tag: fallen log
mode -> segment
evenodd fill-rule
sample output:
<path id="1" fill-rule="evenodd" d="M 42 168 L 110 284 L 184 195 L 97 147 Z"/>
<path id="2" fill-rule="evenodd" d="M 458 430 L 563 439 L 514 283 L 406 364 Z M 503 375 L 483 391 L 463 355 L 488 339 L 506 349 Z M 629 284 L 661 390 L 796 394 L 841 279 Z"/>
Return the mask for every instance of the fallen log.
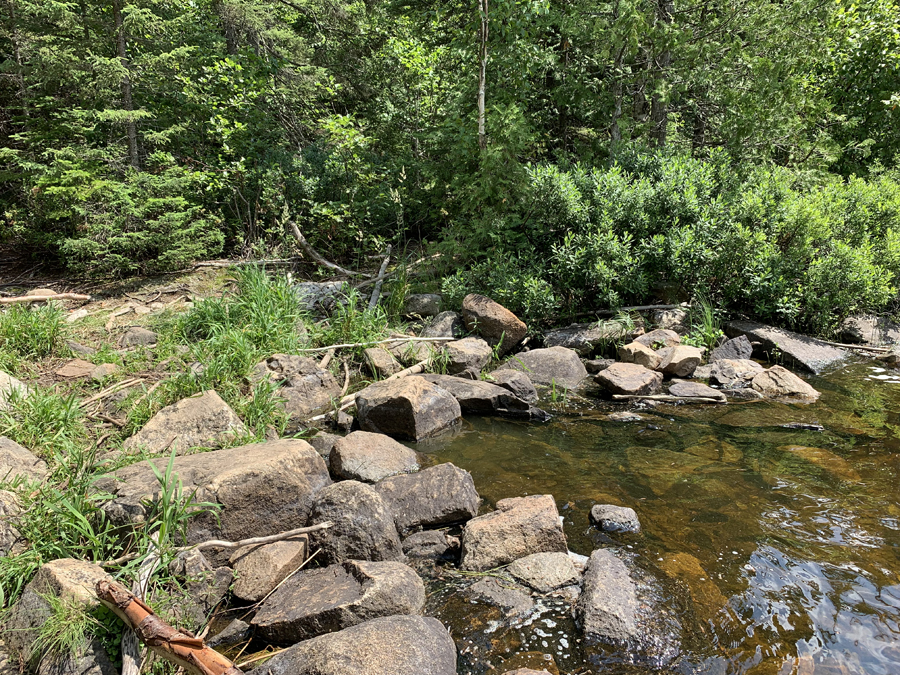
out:
<path id="1" fill-rule="evenodd" d="M 58 293 L 60 294 L 48 295 L 18 296 L 6 298 L 0 298 L 0 304 L 9 304 L 39 302 L 53 300 L 65 300 L 88 301 L 92 298 L 90 295 L 71 293 Z"/>
<path id="2" fill-rule="evenodd" d="M 130 628 L 134 631 L 140 641 L 161 657 L 196 675 L 242 675 L 242 671 L 224 656 L 207 646 L 203 640 L 194 636 L 189 631 L 180 631 L 161 620 L 146 603 L 125 587 L 110 579 L 101 579 L 95 586 L 96 595 L 101 602 L 110 609 Z"/>
<path id="3" fill-rule="evenodd" d="M 366 277 L 370 275 L 360 272 L 349 270 L 327 260 L 318 253 L 308 242 L 294 221 L 288 220 L 287 223 L 291 231 L 301 247 L 314 262 L 321 266 L 331 269 L 348 276 L 361 276 Z"/>
<path id="4" fill-rule="evenodd" d="M 368 308 L 371 312 L 375 308 L 380 297 L 386 269 L 390 261 L 391 245 L 388 244 L 384 260 L 381 265 L 379 272 L 376 278 L 375 287 L 370 298 Z"/>
<path id="5" fill-rule="evenodd" d="M 715 403 L 722 404 L 726 403 L 725 399 L 712 398 L 708 397 L 688 397 L 668 395 L 612 395 L 613 400 L 617 400 L 621 401 L 628 400 L 648 400 L 664 402 L 677 402 L 698 403 L 711 404 Z"/>

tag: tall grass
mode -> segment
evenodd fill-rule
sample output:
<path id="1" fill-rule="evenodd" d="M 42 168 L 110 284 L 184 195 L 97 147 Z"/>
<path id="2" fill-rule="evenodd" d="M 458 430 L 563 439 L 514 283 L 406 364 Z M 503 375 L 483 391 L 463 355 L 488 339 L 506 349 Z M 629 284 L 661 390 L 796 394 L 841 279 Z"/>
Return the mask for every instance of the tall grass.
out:
<path id="1" fill-rule="evenodd" d="M 20 372 L 22 361 L 40 359 L 56 354 L 60 351 L 64 343 L 65 326 L 64 311 L 57 303 L 51 302 L 39 307 L 15 304 L 0 312 L 0 369 L 13 373 Z"/>

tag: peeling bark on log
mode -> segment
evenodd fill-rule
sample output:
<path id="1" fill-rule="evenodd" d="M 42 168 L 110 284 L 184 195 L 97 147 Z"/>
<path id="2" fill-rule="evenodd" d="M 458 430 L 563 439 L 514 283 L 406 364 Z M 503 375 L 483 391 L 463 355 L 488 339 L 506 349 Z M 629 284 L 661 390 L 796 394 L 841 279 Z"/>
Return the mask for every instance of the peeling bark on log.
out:
<path id="1" fill-rule="evenodd" d="M 5 298 L 0 298 L 0 304 L 8 304 L 25 303 L 40 302 L 52 300 L 66 300 L 89 301 L 92 297 L 89 295 L 70 293 L 58 293 L 60 294 L 37 296 L 20 296 Z"/>

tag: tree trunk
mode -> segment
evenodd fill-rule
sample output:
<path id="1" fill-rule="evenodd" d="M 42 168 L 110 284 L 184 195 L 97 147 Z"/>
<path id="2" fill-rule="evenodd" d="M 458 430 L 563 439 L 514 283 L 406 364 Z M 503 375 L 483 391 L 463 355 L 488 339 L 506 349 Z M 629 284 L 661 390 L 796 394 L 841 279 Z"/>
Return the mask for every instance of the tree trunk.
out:
<path id="1" fill-rule="evenodd" d="M 130 64 L 127 57 L 125 29 L 122 16 L 120 0 L 112 0 L 113 15 L 116 31 L 117 50 L 119 59 L 125 71 L 121 83 L 123 107 L 128 112 L 134 111 L 130 73 Z M 137 126 L 133 117 L 129 117 L 126 126 L 128 144 L 129 160 L 132 167 L 136 170 L 141 171 L 138 147 Z"/>
<path id="2" fill-rule="evenodd" d="M 485 150 L 487 142 L 485 124 L 485 116 L 486 72 L 488 53 L 487 49 L 488 37 L 488 0 L 480 0 L 481 25 L 480 36 L 480 63 L 478 93 L 478 140 L 480 149 Z"/>
<path id="3" fill-rule="evenodd" d="M 25 71 L 21 54 L 20 43 L 16 16 L 15 11 L 15 0 L 8 0 L 9 12 L 9 28 L 10 38 L 13 44 L 14 56 L 16 67 L 16 74 L 15 78 L 17 82 L 19 90 L 20 106 L 24 117 L 27 118 L 29 114 L 27 93 L 24 76 Z"/>
<path id="4" fill-rule="evenodd" d="M 650 135 L 652 143 L 657 147 L 665 147 L 667 139 L 668 111 L 666 99 L 658 92 L 660 85 L 664 80 L 665 74 L 671 64 L 671 51 L 667 48 L 657 56 L 655 67 L 657 74 L 655 90 L 652 97 L 650 117 L 651 125 Z M 674 9 L 674 4 L 672 0 L 658 0 L 657 21 L 668 25 L 672 23 L 672 13 Z"/>

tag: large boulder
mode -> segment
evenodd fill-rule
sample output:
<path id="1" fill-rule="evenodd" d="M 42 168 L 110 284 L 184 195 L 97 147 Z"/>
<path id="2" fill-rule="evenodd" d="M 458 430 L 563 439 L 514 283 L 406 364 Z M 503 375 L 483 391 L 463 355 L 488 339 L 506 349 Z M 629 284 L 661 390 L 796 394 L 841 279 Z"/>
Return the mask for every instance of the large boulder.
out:
<path id="1" fill-rule="evenodd" d="M 278 385 L 277 396 L 283 400 L 282 404 L 294 427 L 318 411 L 331 405 L 332 400 L 339 397 L 342 389 L 336 378 L 326 369 L 320 368 L 317 362 L 311 358 L 295 355 L 275 354 L 255 366 L 249 377 L 253 383 L 266 380 Z"/>
<path id="2" fill-rule="evenodd" d="M 580 624 L 586 638 L 591 642 L 597 641 L 614 644 L 625 643 L 639 636 L 638 617 L 638 597 L 635 583 L 631 578 L 625 564 L 613 553 L 606 549 L 598 549 L 592 553 L 584 576 L 583 589 L 575 608 L 576 621 Z"/>
<path id="3" fill-rule="evenodd" d="M 615 321 L 594 323 L 578 323 L 549 331 L 545 336 L 543 344 L 547 347 L 562 347 L 574 350 L 581 356 L 588 357 L 592 355 L 603 346 L 612 342 L 634 338 L 643 329 L 633 330 Z"/>
<path id="4" fill-rule="evenodd" d="M 490 381 L 498 386 L 503 387 L 514 394 L 518 398 L 529 403 L 535 404 L 538 400 L 538 395 L 534 385 L 528 375 L 520 371 L 505 368 L 501 368 L 490 373 Z"/>
<path id="5" fill-rule="evenodd" d="M 682 340 L 676 332 L 667 329 L 655 329 L 634 339 L 638 342 L 653 349 L 678 346 Z"/>
<path id="6" fill-rule="evenodd" d="M 418 457 L 414 451 L 385 435 L 362 431 L 355 431 L 345 437 L 340 438 L 336 441 L 330 455 L 330 466 L 334 475 L 340 478 L 356 480 L 363 482 L 374 483 L 393 475 L 413 472 L 419 469 Z"/>
<path id="7" fill-rule="evenodd" d="M 9 406 L 9 399 L 14 393 L 20 396 L 27 396 L 30 390 L 24 383 L 12 376 L 0 370 L 0 410 L 6 410 Z"/>
<path id="8" fill-rule="evenodd" d="M 772 361 L 783 361 L 817 375 L 826 368 L 845 359 L 848 354 L 846 350 L 832 346 L 820 340 L 789 331 L 749 321 L 733 321 L 726 325 L 725 332 L 730 337 L 746 336 L 752 343 L 756 343 L 754 351 Z"/>
<path id="9" fill-rule="evenodd" d="M 554 386 L 566 389 L 573 389 L 579 386 L 587 376 L 586 368 L 575 351 L 562 347 L 550 347 L 517 354 L 506 363 L 504 368 L 526 372 L 533 383 L 550 387 Z"/>
<path id="10" fill-rule="evenodd" d="M 437 294 L 429 294 L 412 294 L 407 296 L 404 305 L 404 314 L 408 316 L 418 316 L 423 318 L 437 316 L 440 312 L 442 297 Z"/>
<path id="11" fill-rule="evenodd" d="M 457 312 L 451 311 L 444 311 L 437 315 L 422 332 L 422 337 L 437 338 L 461 338 L 466 330 L 462 318 Z"/>
<path id="12" fill-rule="evenodd" d="M 516 397 L 507 389 L 485 381 L 477 381 L 446 375 L 428 374 L 420 377 L 451 393 L 460 405 L 461 410 L 464 414 L 495 415 L 528 419 L 543 419 L 547 417 L 546 413 L 535 408 L 528 403 Z"/>
<path id="13" fill-rule="evenodd" d="M 199 395 L 186 398 L 164 408 L 157 413 L 135 434 L 126 440 L 122 447 L 126 450 L 134 450 L 142 448 L 152 453 L 170 452 L 173 448 L 177 454 L 182 454 L 192 447 L 219 447 L 247 432 L 247 428 L 230 407 L 219 396 L 216 392 L 210 390 Z"/>
<path id="14" fill-rule="evenodd" d="M 711 351 L 708 362 L 713 363 L 722 359 L 737 360 L 750 359 L 753 352 L 753 347 L 749 339 L 744 335 L 739 335 L 738 337 L 729 339 Z"/>
<path id="15" fill-rule="evenodd" d="M 420 378 L 408 377 L 373 384 L 356 395 L 356 405 L 360 425 L 363 430 L 390 435 L 399 438 L 417 441 L 437 433 L 457 423 L 461 417 L 460 405 L 450 393 Z"/>
<path id="16" fill-rule="evenodd" d="M 424 469 L 418 473 L 396 476 L 380 481 L 374 487 L 393 514 L 394 521 L 399 530 L 406 531 L 421 527 L 433 527 L 468 520 L 474 517 L 477 512 L 480 500 L 470 473 L 450 463 L 444 463 Z"/>
<path id="17" fill-rule="evenodd" d="M 310 534 L 310 545 L 313 550 L 322 549 L 317 561 L 326 564 L 341 562 L 348 560 L 394 561 L 402 559 L 402 550 L 398 533 L 394 523 L 394 516 L 379 494 L 372 486 L 357 481 L 347 480 L 330 485 L 319 492 L 310 516 L 310 525 L 328 521 L 332 523 L 331 527 Z"/>
<path id="18" fill-rule="evenodd" d="M 0 437 L 0 481 L 4 482 L 11 481 L 20 476 L 32 480 L 41 482 L 46 479 L 48 472 L 47 464 L 17 443 L 6 437 Z"/>
<path id="19" fill-rule="evenodd" d="M 232 591 L 235 597 L 247 602 L 254 603 L 259 602 L 290 574 L 294 572 L 308 557 L 308 536 L 300 535 L 294 538 L 258 546 L 244 547 L 233 553 L 230 560 L 236 579 Z"/>
<path id="20" fill-rule="evenodd" d="M 527 332 L 527 326 L 513 313 L 498 303 L 484 296 L 476 294 L 469 294 L 463 299 L 462 308 L 462 316 L 467 330 L 479 334 L 493 345 L 500 345 L 499 351 L 502 356 L 509 351 L 524 338 Z"/>
<path id="21" fill-rule="evenodd" d="M 291 644 L 323 634 L 338 631 L 382 616 L 422 614 L 425 600 L 424 584 L 416 572 L 405 564 L 393 562 L 348 561 L 325 568 L 303 571 L 292 577 L 280 587 L 261 605 L 252 622 L 259 636 L 267 641 L 282 644 Z"/>
<path id="22" fill-rule="evenodd" d="M 204 511 L 188 521 L 187 542 L 192 544 L 214 538 L 232 541 L 274 534 L 306 525 L 316 492 L 332 483 L 324 460 L 307 442 L 291 438 L 174 458 L 173 473 L 178 475 L 184 495 L 194 495 L 195 502 L 210 502 L 219 506 L 217 512 Z M 145 521 L 153 504 L 161 498 L 161 487 L 156 473 L 165 473 L 168 458 L 139 462 L 123 468 L 98 482 L 98 488 L 115 496 L 103 507 L 114 523 L 139 525 Z"/>
<path id="23" fill-rule="evenodd" d="M 731 389 L 736 389 L 749 386 L 754 377 L 766 370 L 763 366 L 754 361 L 747 359 L 719 359 L 712 364 L 710 368 L 709 381 Z"/>
<path id="24" fill-rule="evenodd" d="M 541 593 L 549 593 L 562 587 L 579 583 L 580 576 L 572 560 L 567 553 L 557 552 L 543 552 L 533 554 L 516 560 L 509 565 L 506 571 L 519 581 Z"/>
<path id="25" fill-rule="evenodd" d="M 497 502 L 497 510 L 473 519 L 466 524 L 462 540 L 462 567 L 468 570 L 483 571 L 497 567 L 534 553 L 559 551 L 567 552 L 567 545 L 555 501 L 551 495 L 533 495 L 527 497 L 503 499 Z"/>
<path id="26" fill-rule="evenodd" d="M 264 665 L 253 671 L 259 675 L 456 675 L 456 646 L 445 627 L 436 619 L 429 617 L 396 615 L 371 620 L 335 633 L 329 633 L 299 643 L 276 655 Z"/>
<path id="27" fill-rule="evenodd" d="M 752 378 L 751 387 L 768 398 L 801 400 L 811 402 L 816 401 L 820 395 L 813 387 L 783 367 L 776 365 Z"/>
<path id="28" fill-rule="evenodd" d="M 660 355 L 655 351 L 649 347 L 637 341 L 634 341 L 628 344 L 622 345 L 617 351 L 618 360 L 624 363 L 635 363 L 644 367 L 650 370 L 655 370 L 659 365 L 661 361 Z"/>
<path id="29" fill-rule="evenodd" d="M 691 376 L 696 368 L 700 363 L 702 359 L 702 352 L 696 347 L 684 345 L 678 345 L 669 349 L 657 368 L 661 372 L 665 374 L 677 377 L 687 377 Z"/>
<path id="30" fill-rule="evenodd" d="M 595 382 L 611 394 L 630 395 L 651 395 L 657 393 L 661 388 L 663 377 L 661 373 L 649 370 L 640 365 L 631 363 L 616 363 L 594 376 Z"/>
<path id="31" fill-rule="evenodd" d="M 473 337 L 469 337 L 461 340 L 446 343 L 442 349 L 447 359 L 447 372 L 451 374 L 472 373 L 477 373 L 489 363 L 494 352 L 485 340 Z"/>

